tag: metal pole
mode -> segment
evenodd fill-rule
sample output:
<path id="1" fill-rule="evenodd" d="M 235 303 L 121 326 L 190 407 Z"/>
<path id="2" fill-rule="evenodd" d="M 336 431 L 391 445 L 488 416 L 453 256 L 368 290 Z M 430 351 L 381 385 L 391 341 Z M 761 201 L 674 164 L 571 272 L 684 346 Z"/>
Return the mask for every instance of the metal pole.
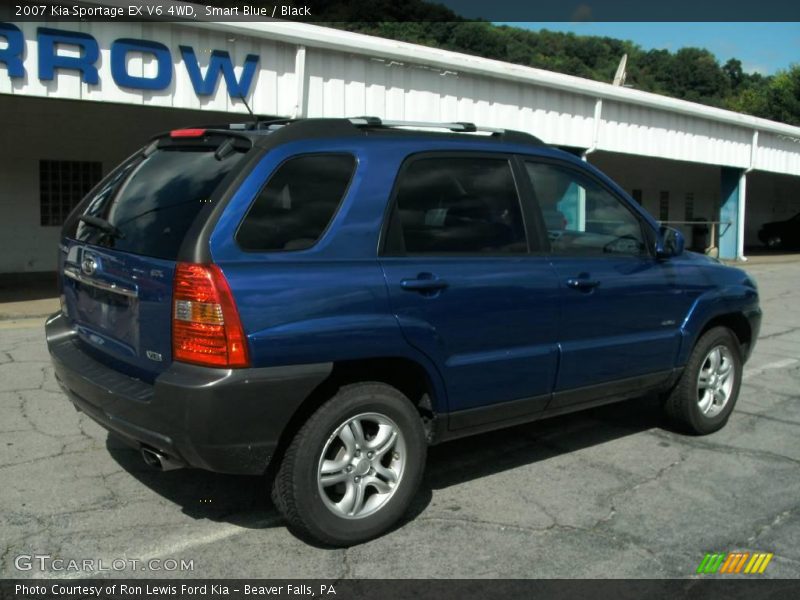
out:
<path id="1" fill-rule="evenodd" d="M 298 45 L 296 50 L 295 63 L 296 91 L 296 104 L 292 118 L 300 118 L 305 117 L 305 82 L 306 78 L 305 74 L 306 60 L 306 47 L 302 45 Z"/>

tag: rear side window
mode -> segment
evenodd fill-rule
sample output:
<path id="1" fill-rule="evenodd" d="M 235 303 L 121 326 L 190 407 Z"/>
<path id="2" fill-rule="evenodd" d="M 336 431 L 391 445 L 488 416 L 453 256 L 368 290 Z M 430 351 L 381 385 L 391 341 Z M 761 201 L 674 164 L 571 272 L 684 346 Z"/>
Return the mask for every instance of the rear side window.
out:
<path id="1" fill-rule="evenodd" d="M 509 160 L 478 157 L 417 158 L 402 171 L 398 185 L 393 230 L 400 226 L 404 248 L 390 248 L 389 254 L 403 251 L 407 254 L 442 254 L 463 253 L 475 255 L 505 253 L 526 253 L 528 249 L 519 200 Z"/>
<path id="2" fill-rule="evenodd" d="M 124 165 L 111 175 L 89 200 L 82 215 L 104 219 L 118 231 L 112 233 L 80 220 L 76 221 L 65 234 L 81 241 L 141 255 L 172 260 L 176 258 L 186 233 L 200 210 L 207 204 L 221 181 L 241 159 L 243 152 L 233 151 L 221 159 L 215 157 L 215 149 L 207 146 L 180 146 L 157 149 L 147 156 Z"/>
<path id="3" fill-rule="evenodd" d="M 279 166 L 251 206 L 236 235 L 237 243 L 245 250 L 260 251 L 301 250 L 313 246 L 322 235 L 333 218 L 347 190 L 356 165 L 353 155 L 338 154 L 299 156 L 288 160 Z"/>

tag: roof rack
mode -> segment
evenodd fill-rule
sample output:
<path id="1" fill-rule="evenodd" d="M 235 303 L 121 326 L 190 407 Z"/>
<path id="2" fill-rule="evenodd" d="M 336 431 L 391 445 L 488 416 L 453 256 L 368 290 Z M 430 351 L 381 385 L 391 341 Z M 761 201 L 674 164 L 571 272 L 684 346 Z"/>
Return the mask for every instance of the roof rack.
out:
<path id="1" fill-rule="evenodd" d="M 543 144 L 542 140 L 531 134 L 515 130 L 478 126 L 469 122 L 434 122 L 391 120 L 384 120 L 378 117 L 370 116 L 361 116 L 348 119 L 351 124 L 357 127 L 394 128 L 410 127 L 415 128 L 445 129 L 452 132 L 465 133 L 485 132 L 489 133 L 494 137 L 501 137 L 505 141 L 513 141 L 527 143 Z"/>
<path id="2" fill-rule="evenodd" d="M 372 116 L 361 116 L 350 118 L 283 118 L 265 117 L 243 122 L 220 124 L 193 125 L 192 128 L 200 128 L 210 130 L 220 130 L 270 133 L 289 125 L 300 126 L 300 131 L 295 131 L 295 135 L 308 135 L 310 130 L 302 124 L 308 124 L 318 135 L 346 135 L 348 128 L 352 133 L 353 127 L 357 130 L 380 129 L 388 130 L 403 128 L 447 130 L 456 133 L 489 133 L 489 138 L 510 143 L 545 145 L 542 140 L 531 134 L 515 130 L 478 126 L 469 122 L 435 122 L 392 120 L 386 120 Z"/>

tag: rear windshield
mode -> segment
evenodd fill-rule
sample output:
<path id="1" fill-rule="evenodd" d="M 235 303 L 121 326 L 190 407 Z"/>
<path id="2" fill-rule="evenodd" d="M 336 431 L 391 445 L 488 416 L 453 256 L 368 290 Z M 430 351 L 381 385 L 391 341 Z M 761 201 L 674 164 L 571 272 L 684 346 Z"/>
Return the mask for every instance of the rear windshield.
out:
<path id="1" fill-rule="evenodd" d="M 245 153 L 237 150 L 215 157 L 216 148 L 208 146 L 179 146 L 161 148 L 144 157 L 124 165 L 111 175 L 84 205 L 83 215 L 102 219 L 115 228 L 103 228 L 76 218 L 68 227 L 65 235 L 84 242 L 113 248 L 125 252 L 172 260 L 176 259 L 184 237 L 197 214 L 210 199 L 223 178 L 235 167 Z"/>

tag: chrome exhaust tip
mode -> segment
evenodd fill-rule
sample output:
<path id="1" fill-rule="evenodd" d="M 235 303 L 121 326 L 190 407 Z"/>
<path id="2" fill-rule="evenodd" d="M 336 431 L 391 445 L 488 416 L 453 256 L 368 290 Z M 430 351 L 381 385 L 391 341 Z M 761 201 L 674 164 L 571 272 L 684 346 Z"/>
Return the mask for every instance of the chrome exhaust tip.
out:
<path id="1" fill-rule="evenodd" d="M 146 465 L 154 469 L 162 471 L 167 471 L 179 469 L 184 467 L 184 464 L 154 449 L 143 447 L 141 450 L 141 455 Z"/>

